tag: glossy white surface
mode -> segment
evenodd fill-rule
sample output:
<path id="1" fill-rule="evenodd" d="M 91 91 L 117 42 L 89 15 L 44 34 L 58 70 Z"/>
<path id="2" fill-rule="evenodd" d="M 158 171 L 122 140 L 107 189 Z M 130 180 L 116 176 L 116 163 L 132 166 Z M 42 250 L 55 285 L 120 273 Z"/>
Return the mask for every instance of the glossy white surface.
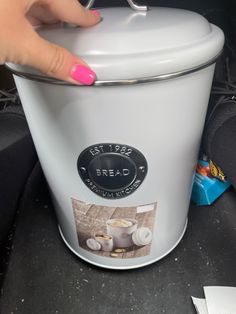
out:
<path id="1" fill-rule="evenodd" d="M 100 87 L 63 87 L 35 82 L 16 77 L 15 79 L 38 154 L 51 191 L 60 226 L 67 243 L 80 256 L 94 264 L 109 268 L 123 269 L 128 268 L 133 268 L 148 264 L 163 257 L 174 247 L 181 237 L 186 224 L 193 177 L 210 91 L 214 69 L 213 65 L 205 69 L 182 77 L 166 81 L 132 86 Z M 87 203 L 99 205 L 120 207 L 145 205 L 157 202 L 157 210 L 150 255 L 126 260 L 97 256 L 79 247 L 71 198 L 77 199 Z M 102 198 L 91 191 L 82 181 L 77 170 L 77 158 L 86 147 L 97 143 L 120 143 L 130 145 L 141 151 L 147 160 L 148 170 L 147 176 L 139 188 L 132 194 L 122 199 L 111 200 Z"/>
<path id="2" fill-rule="evenodd" d="M 125 79 L 140 78 L 176 72 L 202 65 L 217 56 L 223 48 L 224 40 L 223 32 L 216 26 L 208 23 L 207 19 L 196 13 L 184 10 L 167 8 L 151 8 L 146 12 L 136 12 L 129 8 L 106 8 L 100 10 L 103 20 L 97 26 L 86 28 L 66 28 L 62 26 L 53 27 L 39 30 L 40 35 L 52 42 L 60 45 L 68 49 L 83 58 L 97 74 L 97 79 L 102 80 Z M 22 66 L 15 66 L 16 69 L 25 72 L 37 73 L 33 70 Z"/>

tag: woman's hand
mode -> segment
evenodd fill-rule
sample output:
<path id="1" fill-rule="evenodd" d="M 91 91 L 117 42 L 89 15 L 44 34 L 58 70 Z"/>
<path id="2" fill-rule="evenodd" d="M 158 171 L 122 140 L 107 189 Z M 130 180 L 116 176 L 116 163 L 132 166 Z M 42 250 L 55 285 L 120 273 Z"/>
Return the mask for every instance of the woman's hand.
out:
<path id="1" fill-rule="evenodd" d="M 84 27 L 88 27 L 94 25 L 99 22 L 101 18 L 98 11 L 90 10 L 85 9 L 77 0 L 19 0 L 15 1 L 9 0 L 0 0 L 0 65 L 8 61 L 14 63 L 32 66 L 49 76 L 65 81 L 87 85 L 92 85 L 96 77 L 95 73 L 90 69 L 82 59 L 63 48 L 48 42 L 39 36 L 36 32 L 34 27 L 43 24 L 51 24 L 62 21 L 79 25 Z"/>

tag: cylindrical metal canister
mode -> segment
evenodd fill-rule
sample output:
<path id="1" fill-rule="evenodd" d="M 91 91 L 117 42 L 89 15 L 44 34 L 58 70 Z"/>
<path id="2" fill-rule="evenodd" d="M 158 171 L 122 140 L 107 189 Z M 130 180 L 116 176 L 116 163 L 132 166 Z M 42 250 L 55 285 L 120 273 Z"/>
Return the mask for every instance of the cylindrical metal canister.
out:
<path id="1" fill-rule="evenodd" d="M 166 8 L 151 8 L 146 12 L 135 12 L 128 8 L 100 9 L 104 20 L 93 28 L 67 28 L 60 26 L 39 30 L 40 34 L 48 40 L 61 45 L 81 56 L 97 72 L 97 80 L 93 86 L 75 86 L 45 77 L 31 69 L 10 64 L 22 102 L 42 167 L 48 182 L 55 207 L 62 236 L 69 248 L 80 257 L 93 264 L 107 268 L 120 269 L 128 269 L 143 266 L 158 260 L 170 252 L 179 242 L 185 230 L 194 171 L 210 93 L 216 58 L 222 50 L 224 39 L 222 31 L 217 27 L 208 23 L 202 16 L 189 11 Z"/>

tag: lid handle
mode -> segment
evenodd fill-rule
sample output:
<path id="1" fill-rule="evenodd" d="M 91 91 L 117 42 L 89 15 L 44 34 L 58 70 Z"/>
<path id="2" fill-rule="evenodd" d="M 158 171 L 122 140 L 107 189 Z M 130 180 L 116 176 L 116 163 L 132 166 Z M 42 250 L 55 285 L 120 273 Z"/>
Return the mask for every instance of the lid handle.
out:
<path id="1" fill-rule="evenodd" d="M 148 6 L 142 5 L 138 5 L 135 1 L 131 0 L 127 0 L 127 1 L 132 9 L 134 10 L 141 11 L 146 11 L 148 10 Z M 85 6 L 88 10 L 89 9 L 94 5 L 95 0 L 88 0 L 87 5 Z"/>

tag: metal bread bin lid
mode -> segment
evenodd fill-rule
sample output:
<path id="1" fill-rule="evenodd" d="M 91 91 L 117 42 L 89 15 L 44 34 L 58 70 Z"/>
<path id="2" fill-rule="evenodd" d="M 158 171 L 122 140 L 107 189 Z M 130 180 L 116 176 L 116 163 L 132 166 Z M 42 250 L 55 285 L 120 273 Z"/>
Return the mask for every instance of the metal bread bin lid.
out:
<path id="1" fill-rule="evenodd" d="M 152 7 L 147 11 L 135 11 L 130 8 L 104 8 L 99 10 L 103 20 L 95 26 L 86 28 L 76 27 L 69 27 L 63 24 L 51 27 L 45 27 L 38 30 L 39 34 L 46 39 L 64 47 L 83 58 L 96 73 L 98 81 L 133 80 L 163 76 L 173 73 L 184 72 L 197 69 L 212 63 L 223 48 L 224 40 L 223 32 L 216 26 L 211 24 L 202 16 L 196 13 L 184 10 L 159 7 Z M 18 71 L 31 74 L 41 74 L 34 70 L 24 66 L 16 66 L 11 64 L 10 67 Z"/>

